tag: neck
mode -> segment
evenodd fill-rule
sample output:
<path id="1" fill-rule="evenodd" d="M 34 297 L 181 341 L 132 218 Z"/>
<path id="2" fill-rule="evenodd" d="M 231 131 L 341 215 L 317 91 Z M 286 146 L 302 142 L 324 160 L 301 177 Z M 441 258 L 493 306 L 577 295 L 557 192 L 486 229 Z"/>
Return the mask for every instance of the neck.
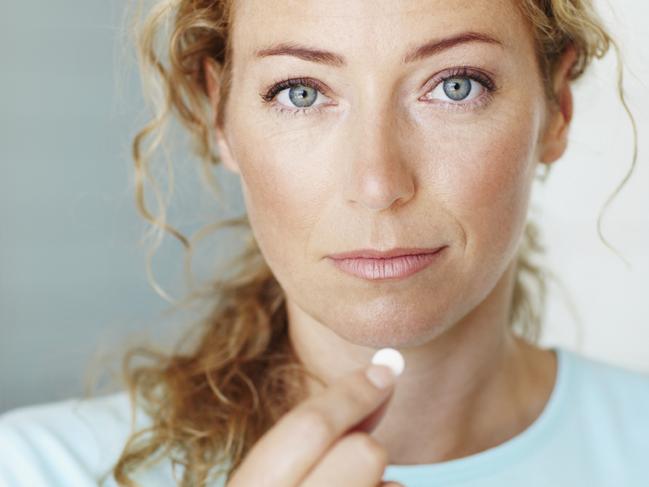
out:
<path id="1" fill-rule="evenodd" d="M 409 464 L 432 463 L 458 458 L 482 451 L 508 440 L 527 428 L 543 410 L 554 385 L 556 364 L 553 354 L 529 344 L 512 334 L 507 323 L 513 285 L 513 268 L 510 268 L 486 298 L 470 313 L 430 341 L 414 347 L 398 348 L 404 356 L 406 367 L 398 382 L 385 414 L 371 434 L 388 449 L 390 464 Z M 307 368 L 329 384 L 345 373 L 368 363 L 376 348 L 356 345 L 343 339 L 325 326 L 312 319 L 289 301 L 289 337 L 296 352 Z M 309 394 L 315 394 L 323 388 L 315 382 L 309 384 Z"/>

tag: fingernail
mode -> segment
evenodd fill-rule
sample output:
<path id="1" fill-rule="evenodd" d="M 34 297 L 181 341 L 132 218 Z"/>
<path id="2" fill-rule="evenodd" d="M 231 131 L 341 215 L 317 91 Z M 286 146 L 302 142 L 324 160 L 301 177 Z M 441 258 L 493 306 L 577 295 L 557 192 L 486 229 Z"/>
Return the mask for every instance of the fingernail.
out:
<path id="1" fill-rule="evenodd" d="M 395 382 L 396 376 L 388 366 L 382 365 L 373 364 L 366 369 L 366 375 L 371 382 L 377 387 L 381 389 L 386 388 L 393 384 Z"/>
<path id="2" fill-rule="evenodd" d="M 377 351 L 372 358 L 372 364 L 367 370 L 367 376 L 377 387 L 382 388 L 388 387 L 395 382 L 397 376 L 401 374 L 404 368 L 404 360 L 402 355 L 398 350 L 391 348 L 384 348 Z"/>

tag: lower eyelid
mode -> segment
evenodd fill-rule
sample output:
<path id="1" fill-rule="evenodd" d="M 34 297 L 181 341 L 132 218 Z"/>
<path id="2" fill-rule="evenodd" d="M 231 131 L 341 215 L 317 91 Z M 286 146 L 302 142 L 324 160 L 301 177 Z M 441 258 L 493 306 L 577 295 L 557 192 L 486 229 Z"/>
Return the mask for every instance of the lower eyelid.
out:
<path id="1" fill-rule="evenodd" d="M 476 98 L 464 103 L 460 102 L 448 102 L 435 99 L 425 101 L 425 103 L 433 105 L 440 105 L 450 111 L 466 111 L 479 109 L 489 105 L 493 98 L 493 93 L 488 90 L 484 90 L 486 91 L 477 98 Z"/>
<path id="2" fill-rule="evenodd" d="M 271 108 L 280 114 L 285 115 L 309 115 L 321 111 L 321 107 L 324 104 L 316 105 L 311 107 L 303 108 L 293 108 L 277 103 L 271 104 Z"/>

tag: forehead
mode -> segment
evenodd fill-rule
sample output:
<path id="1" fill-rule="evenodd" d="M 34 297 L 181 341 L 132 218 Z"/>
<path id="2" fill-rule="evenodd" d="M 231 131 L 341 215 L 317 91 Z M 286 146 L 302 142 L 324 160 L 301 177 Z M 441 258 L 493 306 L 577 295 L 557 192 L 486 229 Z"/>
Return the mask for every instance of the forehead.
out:
<path id="1" fill-rule="evenodd" d="M 499 39 L 503 45 L 514 48 L 521 43 L 521 37 L 531 38 L 521 13 L 512 0 L 289 0 L 242 0 L 236 3 L 231 35 L 235 59 L 247 62 L 256 60 L 255 52 L 270 45 L 286 42 L 292 42 L 316 46 L 322 49 L 343 53 L 350 62 L 366 60 L 371 62 L 379 57 L 384 58 L 393 56 L 400 61 L 408 46 L 417 45 L 424 41 L 455 35 L 467 31 L 483 33 Z"/>

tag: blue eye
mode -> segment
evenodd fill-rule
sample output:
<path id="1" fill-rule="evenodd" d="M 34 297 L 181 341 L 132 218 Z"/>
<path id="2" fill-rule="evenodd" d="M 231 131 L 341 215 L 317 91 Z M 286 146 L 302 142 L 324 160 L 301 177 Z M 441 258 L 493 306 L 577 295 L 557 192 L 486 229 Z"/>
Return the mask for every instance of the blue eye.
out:
<path id="1" fill-rule="evenodd" d="M 435 99 L 450 102 L 466 102 L 480 96 L 487 88 L 482 83 L 467 76 L 454 76 L 449 78 L 444 79 L 434 88 L 429 97 Z"/>
<path id="2" fill-rule="evenodd" d="M 314 111 L 320 111 L 319 107 L 325 103 L 314 104 L 318 98 L 327 98 L 322 92 L 326 90 L 317 81 L 307 78 L 294 78 L 281 81 L 271 87 L 262 97 L 265 102 L 270 103 L 276 98 L 276 107 L 280 112 L 299 113 L 308 113 Z"/>
<path id="3" fill-rule="evenodd" d="M 491 78 L 477 70 L 462 66 L 454 69 L 445 76 L 436 76 L 436 83 L 433 89 L 423 98 L 440 100 L 450 109 L 472 109 L 487 104 L 497 88 Z M 328 91 L 321 82 L 311 78 L 300 77 L 282 80 L 274 84 L 264 93 L 260 93 L 261 99 L 277 111 L 293 115 L 305 115 L 319 112 L 328 105 L 329 98 L 322 93 Z M 325 98 L 324 102 L 316 103 L 319 98 Z M 476 99 L 472 104 L 466 102 Z"/>
<path id="4" fill-rule="evenodd" d="M 303 108 L 311 106 L 315 101 L 317 99 L 318 91 L 312 87 L 300 84 L 298 84 L 293 86 L 288 89 L 288 95 L 289 99 L 292 103 L 298 107 Z"/>
<path id="5" fill-rule="evenodd" d="M 450 108 L 456 109 L 465 108 L 470 106 L 474 107 L 478 104 L 482 105 L 488 101 L 497 88 L 493 80 L 487 75 L 478 70 L 465 66 L 461 66 L 451 70 L 441 75 L 436 76 L 433 89 L 426 94 L 425 99 L 432 99 L 441 101 Z M 472 100 L 476 102 L 467 103 Z"/>
<path id="6" fill-rule="evenodd" d="M 470 78 L 460 78 L 456 77 L 454 78 L 449 78 L 443 82 L 443 90 L 446 95 L 453 100 L 458 101 L 465 99 L 470 93 L 472 89 L 471 82 Z"/>

